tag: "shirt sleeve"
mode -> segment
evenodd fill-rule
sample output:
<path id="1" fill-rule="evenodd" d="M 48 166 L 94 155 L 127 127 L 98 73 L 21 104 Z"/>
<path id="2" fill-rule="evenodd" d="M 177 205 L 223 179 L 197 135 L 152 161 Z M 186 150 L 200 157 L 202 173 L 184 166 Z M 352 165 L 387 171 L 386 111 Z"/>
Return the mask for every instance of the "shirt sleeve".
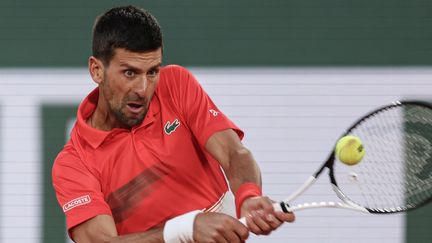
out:
<path id="1" fill-rule="evenodd" d="M 79 224 L 96 216 L 104 214 L 113 216 L 112 215 L 110 208 L 106 202 L 105 202 L 99 181 L 87 168 L 78 157 L 70 153 L 62 151 L 57 158 L 53 167 L 52 174 L 53 186 L 55 190 L 57 199 L 66 217 L 66 221 L 69 234 L 71 229 Z"/>
<path id="2" fill-rule="evenodd" d="M 205 146 L 206 143 L 209 137 L 216 132 L 232 128 L 242 140 L 244 135 L 243 131 L 239 128 L 217 107 L 209 96 L 199 83 L 192 73 L 190 73 L 187 69 L 179 67 L 180 75 L 180 80 L 178 88 L 179 88 L 179 102 L 183 115 L 186 120 L 187 124 L 199 142 L 201 146 Z"/>

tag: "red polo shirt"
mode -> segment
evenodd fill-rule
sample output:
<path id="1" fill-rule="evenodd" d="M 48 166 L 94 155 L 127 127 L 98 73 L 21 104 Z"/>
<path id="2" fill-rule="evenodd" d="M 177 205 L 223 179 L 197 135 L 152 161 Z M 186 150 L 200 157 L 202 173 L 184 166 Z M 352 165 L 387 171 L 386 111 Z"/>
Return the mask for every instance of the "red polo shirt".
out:
<path id="1" fill-rule="evenodd" d="M 143 122 L 130 130 L 116 128 L 108 132 L 97 130 L 87 125 L 86 121 L 96 108 L 98 97 L 98 89 L 94 90 L 80 105 L 77 115 L 77 120 L 71 134 L 71 138 L 56 158 L 53 168 L 53 184 L 59 202 L 66 216 L 68 229 L 73 227 L 97 215 L 105 214 L 113 216 L 119 234 L 124 234 L 145 231 L 164 222 L 169 219 L 189 211 L 208 208 L 215 204 L 228 189 L 226 181 L 219 164 L 204 148 L 209 137 L 215 132 L 230 128 L 235 130 L 242 139 L 243 134 L 214 104 L 190 72 L 179 66 L 170 65 L 161 69 L 159 82 L 150 104 L 149 110 Z"/>

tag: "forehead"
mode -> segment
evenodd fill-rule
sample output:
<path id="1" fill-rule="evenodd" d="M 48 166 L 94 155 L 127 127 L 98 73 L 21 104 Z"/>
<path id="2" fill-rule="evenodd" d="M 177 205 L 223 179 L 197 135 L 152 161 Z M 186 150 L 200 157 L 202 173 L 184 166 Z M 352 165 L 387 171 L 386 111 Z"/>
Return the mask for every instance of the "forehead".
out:
<path id="1" fill-rule="evenodd" d="M 133 52 L 122 48 L 118 48 L 114 50 L 114 54 L 111 60 L 111 64 L 113 64 L 116 66 L 131 66 L 139 68 L 146 68 L 161 64 L 162 56 L 162 52 L 161 48 L 154 51 L 142 52 Z"/>

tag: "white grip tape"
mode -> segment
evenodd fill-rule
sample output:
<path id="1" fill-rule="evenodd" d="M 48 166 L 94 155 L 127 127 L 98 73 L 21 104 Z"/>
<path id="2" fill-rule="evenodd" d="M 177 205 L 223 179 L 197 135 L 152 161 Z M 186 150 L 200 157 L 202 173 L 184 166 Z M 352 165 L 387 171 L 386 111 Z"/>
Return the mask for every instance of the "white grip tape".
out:
<path id="1" fill-rule="evenodd" d="M 203 211 L 197 210 L 196 211 L 192 211 L 176 217 L 166 222 L 164 228 L 163 232 L 163 236 L 165 243 L 180 243 L 193 242 L 193 231 L 195 216 Z"/>

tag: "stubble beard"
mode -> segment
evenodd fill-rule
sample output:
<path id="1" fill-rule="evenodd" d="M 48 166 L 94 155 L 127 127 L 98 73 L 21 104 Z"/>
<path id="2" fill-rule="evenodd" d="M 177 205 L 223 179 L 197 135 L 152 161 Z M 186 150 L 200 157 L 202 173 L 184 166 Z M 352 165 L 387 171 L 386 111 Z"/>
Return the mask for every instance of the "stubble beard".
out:
<path id="1" fill-rule="evenodd" d="M 122 103 L 119 108 L 116 108 L 111 105 L 110 104 L 110 109 L 119 123 L 123 126 L 121 127 L 131 128 L 142 123 L 147 113 L 148 109 L 147 106 L 144 110 L 142 114 L 141 114 L 136 118 L 131 118 L 127 116 L 123 110 L 126 109 L 126 102 L 122 102 Z"/>
<path id="2" fill-rule="evenodd" d="M 119 123 L 121 127 L 128 128 L 128 129 L 132 128 L 132 127 L 142 123 L 146 115 L 148 110 L 148 106 L 146 106 L 142 114 L 141 114 L 136 118 L 129 118 L 125 113 L 123 110 L 127 109 L 127 101 L 125 98 L 118 107 L 115 103 L 111 103 L 114 101 L 109 101 L 108 104 L 109 109 Z M 107 76 L 106 72 L 104 72 L 104 80 L 107 80 L 107 83 L 109 83 L 109 80 Z M 106 88 L 110 89 L 108 84 Z M 146 105 L 148 103 L 146 102 L 142 102 Z"/>

